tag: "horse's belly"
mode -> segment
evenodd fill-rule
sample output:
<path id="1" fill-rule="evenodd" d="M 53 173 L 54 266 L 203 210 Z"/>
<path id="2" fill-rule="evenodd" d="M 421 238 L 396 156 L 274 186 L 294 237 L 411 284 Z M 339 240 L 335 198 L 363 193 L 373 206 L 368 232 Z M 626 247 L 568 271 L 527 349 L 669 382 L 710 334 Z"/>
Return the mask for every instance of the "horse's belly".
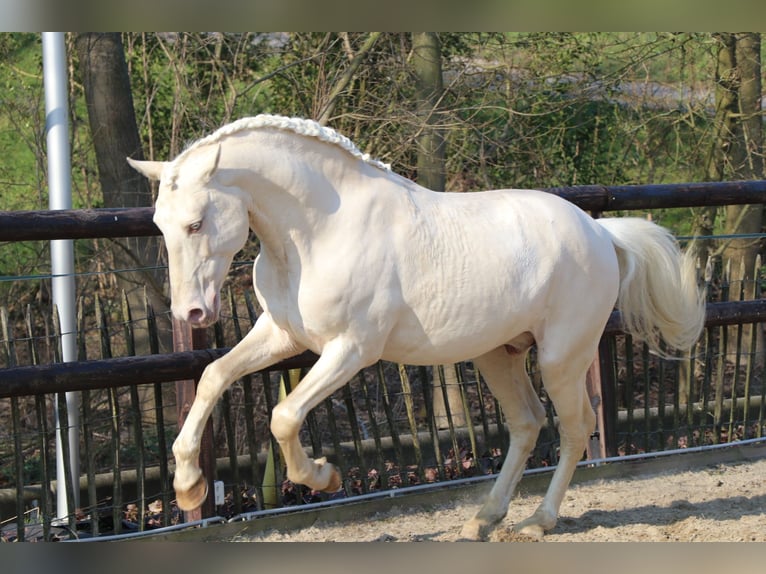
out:
<path id="1" fill-rule="evenodd" d="M 427 365 L 458 362 L 472 359 L 509 342 L 529 329 L 524 321 L 512 321 L 498 320 L 474 325 L 464 324 L 460 327 L 446 325 L 441 329 L 431 329 L 427 332 L 423 330 L 422 325 L 417 322 L 404 321 L 391 332 L 384 347 L 382 358 L 385 360 L 415 365 Z"/>

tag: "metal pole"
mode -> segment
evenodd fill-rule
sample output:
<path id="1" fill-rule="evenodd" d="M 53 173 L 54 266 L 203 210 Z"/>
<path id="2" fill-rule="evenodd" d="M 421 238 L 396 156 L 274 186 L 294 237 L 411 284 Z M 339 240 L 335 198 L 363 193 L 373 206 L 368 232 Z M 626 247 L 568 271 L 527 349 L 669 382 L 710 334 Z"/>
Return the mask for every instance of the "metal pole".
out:
<path id="1" fill-rule="evenodd" d="M 49 195 L 49 209 L 54 210 L 72 209 L 71 176 L 71 155 L 69 143 L 66 50 L 63 32 L 44 32 L 42 36 L 43 54 L 43 68 L 46 112 L 46 131 Z M 74 255 L 73 240 L 51 240 L 52 286 L 53 304 L 57 307 L 60 321 L 62 358 L 65 363 L 77 360 L 75 305 Z M 70 458 L 68 462 L 71 472 L 75 507 L 79 506 L 79 393 L 70 392 L 65 394 L 69 420 L 65 424 L 58 418 L 58 409 L 54 408 L 56 423 L 57 491 L 57 517 L 62 518 L 74 512 L 74 508 L 68 508 L 65 484 L 65 463 L 61 447 L 62 433 L 68 431 Z"/>

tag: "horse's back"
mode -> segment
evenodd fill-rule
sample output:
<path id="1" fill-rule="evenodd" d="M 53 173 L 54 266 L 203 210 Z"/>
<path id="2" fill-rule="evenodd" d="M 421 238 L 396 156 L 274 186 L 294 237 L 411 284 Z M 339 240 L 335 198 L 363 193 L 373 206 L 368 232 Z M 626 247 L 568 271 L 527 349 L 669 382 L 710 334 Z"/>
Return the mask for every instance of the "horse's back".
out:
<path id="1" fill-rule="evenodd" d="M 566 322 L 577 310 L 586 316 L 591 311 L 601 319 L 603 308 L 610 309 L 616 294 L 618 275 L 616 257 L 608 233 L 577 207 L 552 194 L 531 190 L 496 190 L 461 194 L 422 192 L 412 194 L 414 209 L 413 228 L 395 245 L 403 311 L 388 347 L 400 354 L 405 349 L 403 360 L 410 361 L 419 353 L 430 360 L 440 353 L 466 358 L 503 344 L 526 332 L 541 336 L 544 329 L 551 327 L 552 315 L 560 314 Z"/>

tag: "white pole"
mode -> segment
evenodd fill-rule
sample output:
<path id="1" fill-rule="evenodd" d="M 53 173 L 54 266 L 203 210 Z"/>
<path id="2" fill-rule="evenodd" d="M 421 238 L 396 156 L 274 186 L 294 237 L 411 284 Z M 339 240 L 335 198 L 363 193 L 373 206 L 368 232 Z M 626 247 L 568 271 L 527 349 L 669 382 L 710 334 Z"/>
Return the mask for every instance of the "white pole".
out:
<path id="1" fill-rule="evenodd" d="M 66 50 L 63 32 L 44 32 L 42 36 L 43 52 L 43 68 L 46 114 L 46 133 L 49 193 L 49 209 L 72 209 L 71 177 L 71 155 L 69 142 Z M 79 393 L 70 392 L 65 394 L 69 420 L 64 424 L 58 419 L 57 398 L 53 399 L 56 424 L 57 492 L 57 517 L 62 518 L 73 512 L 79 504 Z M 53 304 L 58 308 L 61 330 L 62 361 L 66 362 L 75 361 L 77 357 L 75 307 L 74 254 L 73 240 L 51 240 L 51 251 Z M 61 447 L 61 434 L 68 428 L 70 455 L 69 466 L 72 476 L 75 508 L 68 508 L 65 487 L 65 463 Z"/>

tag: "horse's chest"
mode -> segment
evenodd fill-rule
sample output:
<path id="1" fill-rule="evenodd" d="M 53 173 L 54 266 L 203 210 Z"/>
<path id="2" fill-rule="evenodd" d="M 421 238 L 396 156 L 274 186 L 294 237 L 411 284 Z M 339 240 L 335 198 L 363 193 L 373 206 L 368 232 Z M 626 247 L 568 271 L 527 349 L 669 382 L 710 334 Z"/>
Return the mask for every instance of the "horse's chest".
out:
<path id="1" fill-rule="evenodd" d="M 264 310 L 268 312 L 275 324 L 290 334 L 295 341 L 314 352 L 320 352 L 325 343 L 337 334 L 341 314 L 345 314 L 342 298 L 316 286 L 313 287 L 300 282 L 293 284 L 285 280 L 280 288 L 256 287 L 256 294 Z"/>

